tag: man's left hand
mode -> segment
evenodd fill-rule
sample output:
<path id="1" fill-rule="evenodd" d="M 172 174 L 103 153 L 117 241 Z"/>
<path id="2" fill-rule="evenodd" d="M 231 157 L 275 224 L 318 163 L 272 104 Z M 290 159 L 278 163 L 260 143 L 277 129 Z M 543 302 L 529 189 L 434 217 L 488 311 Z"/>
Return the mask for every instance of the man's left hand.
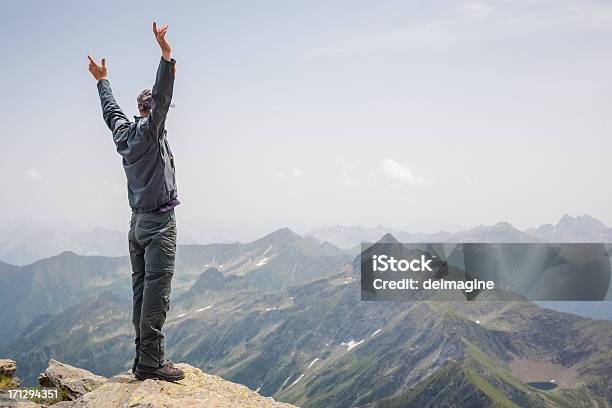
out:
<path id="1" fill-rule="evenodd" d="M 98 81 L 103 80 L 107 78 L 107 74 L 106 61 L 103 57 L 99 66 L 94 59 L 88 54 L 89 63 L 89 67 L 88 68 L 90 72 L 94 77 Z"/>

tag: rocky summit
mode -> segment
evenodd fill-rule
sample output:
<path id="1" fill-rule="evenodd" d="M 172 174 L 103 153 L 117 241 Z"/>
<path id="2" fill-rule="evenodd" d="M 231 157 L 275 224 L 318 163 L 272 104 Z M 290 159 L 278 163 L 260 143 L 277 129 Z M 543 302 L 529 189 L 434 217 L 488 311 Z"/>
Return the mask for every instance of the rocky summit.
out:
<path id="1" fill-rule="evenodd" d="M 277 402 L 268 397 L 264 397 L 244 386 L 229 382 L 217 376 L 205 374 L 201 370 L 186 364 L 177 364 L 178 367 L 185 371 L 185 379 L 175 383 L 153 380 L 137 381 L 130 372 L 120 374 L 109 379 L 98 388 L 74 401 L 65 401 L 52 406 L 59 408 L 85 408 L 106 407 L 110 408 L 131 407 L 142 407 L 153 408 L 157 407 L 172 408 L 194 407 L 229 408 L 251 407 L 274 408 L 290 408 L 294 405 Z"/>
<path id="2" fill-rule="evenodd" d="M 58 389 L 65 400 L 51 405 L 41 405 L 23 401 L 8 406 L 22 407 L 47 406 L 58 408 L 121 408 L 125 407 L 138 408 L 181 408 L 196 407 L 219 408 L 296 408 L 293 405 L 276 401 L 272 398 L 263 396 L 245 386 L 230 382 L 218 376 L 206 374 L 199 369 L 187 364 L 175 364 L 185 372 L 185 379 L 178 382 L 169 382 L 154 380 L 139 381 L 128 371 L 109 378 L 101 377 L 84 370 L 53 360 L 46 371 L 41 374 L 40 381 L 42 386 L 53 386 Z"/>

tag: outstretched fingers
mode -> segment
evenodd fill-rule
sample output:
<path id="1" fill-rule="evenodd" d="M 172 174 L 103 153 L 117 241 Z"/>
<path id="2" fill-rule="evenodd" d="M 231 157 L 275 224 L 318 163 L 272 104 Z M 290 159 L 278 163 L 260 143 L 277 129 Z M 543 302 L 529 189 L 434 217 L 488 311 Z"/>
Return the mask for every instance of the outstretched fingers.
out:
<path id="1" fill-rule="evenodd" d="M 163 37 L 167 31 L 169 27 L 169 25 L 167 24 L 162 26 L 158 28 L 156 22 L 153 22 L 153 31 L 156 37 Z"/>

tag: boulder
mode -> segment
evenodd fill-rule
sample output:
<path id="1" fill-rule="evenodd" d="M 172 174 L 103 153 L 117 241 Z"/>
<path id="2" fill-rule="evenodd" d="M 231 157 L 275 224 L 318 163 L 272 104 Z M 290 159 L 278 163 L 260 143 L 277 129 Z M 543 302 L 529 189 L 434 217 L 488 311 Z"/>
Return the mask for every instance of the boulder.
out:
<path id="1" fill-rule="evenodd" d="M 46 387 L 56 387 L 60 392 L 65 393 L 67 400 L 75 400 L 79 398 L 83 395 L 94 390 L 107 381 L 105 377 L 99 376 L 94 374 L 89 371 L 71 366 L 51 359 L 49 363 L 49 367 L 39 376 L 38 380 L 41 386 Z"/>
<path id="2" fill-rule="evenodd" d="M 175 364 L 185 372 L 185 379 L 178 382 L 169 382 L 154 380 L 137 381 L 129 371 L 110 378 L 92 391 L 73 401 L 65 401 L 51 406 L 55 408 L 94 408 L 98 407 L 113 408 L 129 407 L 134 408 L 172 408 L 195 407 L 220 408 L 296 408 L 292 405 L 278 402 L 270 397 L 265 397 L 243 385 L 236 384 L 225 380 L 220 377 L 204 373 L 200 370 L 187 364 Z"/>
<path id="3" fill-rule="evenodd" d="M 17 389 L 20 385 L 19 379 L 15 376 L 16 368 L 16 363 L 14 360 L 6 359 L 0 359 L 0 407 L 21 408 L 34 408 L 41 407 L 41 405 L 25 399 L 15 399 L 10 397 L 8 390 Z"/>
<path id="4" fill-rule="evenodd" d="M 16 367 L 16 363 L 14 360 L 6 359 L 0 359 L 0 390 L 4 390 L 13 389 L 19 387 L 20 383 L 19 378 L 15 377 Z"/>
<path id="5" fill-rule="evenodd" d="M 9 377 L 13 377 L 15 373 L 16 369 L 16 363 L 14 360 L 6 359 L 0 359 L 0 375 L 3 375 Z"/>

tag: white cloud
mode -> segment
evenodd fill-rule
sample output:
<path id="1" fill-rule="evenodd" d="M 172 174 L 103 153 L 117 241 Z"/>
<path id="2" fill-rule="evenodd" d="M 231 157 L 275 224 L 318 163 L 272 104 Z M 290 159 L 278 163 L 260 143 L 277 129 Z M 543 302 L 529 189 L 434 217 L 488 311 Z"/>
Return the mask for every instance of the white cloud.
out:
<path id="1" fill-rule="evenodd" d="M 398 187 L 404 185 L 408 185 L 423 184 L 427 182 L 426 178 L 421 174 L 416 174 L 409 165 L 401 164 L 394 160 L 389 158 L 381 160 L 379 167 L 381 173 L 392 181 L 391 187 Z"/>
<path id="2" fill-rule="evenodd" d="M 471 185 L 475 185 L 479 184 L 477 180 L 473 179 L 474 178 L 467 177 L 466 180 L 465 180 L 467 184 Z"/>
<path id="3" fill-rule="evenodd" d="M 302 170 L 295 168 L 293 168 L 287 171 L 282 171 L 278 173 L 277 172 L 277 177 L 281 179 L 282 180 L 287 180 L 292 177 L 300 177 L 304 174 Z"/>
<path id="4" fill-rule="evenodd" d="M 28 169 L 26 172 L 26 176 L 31 180 L 38 180 L 42 179 L 42 177 L 39 172 L 35 169 Z"/>

